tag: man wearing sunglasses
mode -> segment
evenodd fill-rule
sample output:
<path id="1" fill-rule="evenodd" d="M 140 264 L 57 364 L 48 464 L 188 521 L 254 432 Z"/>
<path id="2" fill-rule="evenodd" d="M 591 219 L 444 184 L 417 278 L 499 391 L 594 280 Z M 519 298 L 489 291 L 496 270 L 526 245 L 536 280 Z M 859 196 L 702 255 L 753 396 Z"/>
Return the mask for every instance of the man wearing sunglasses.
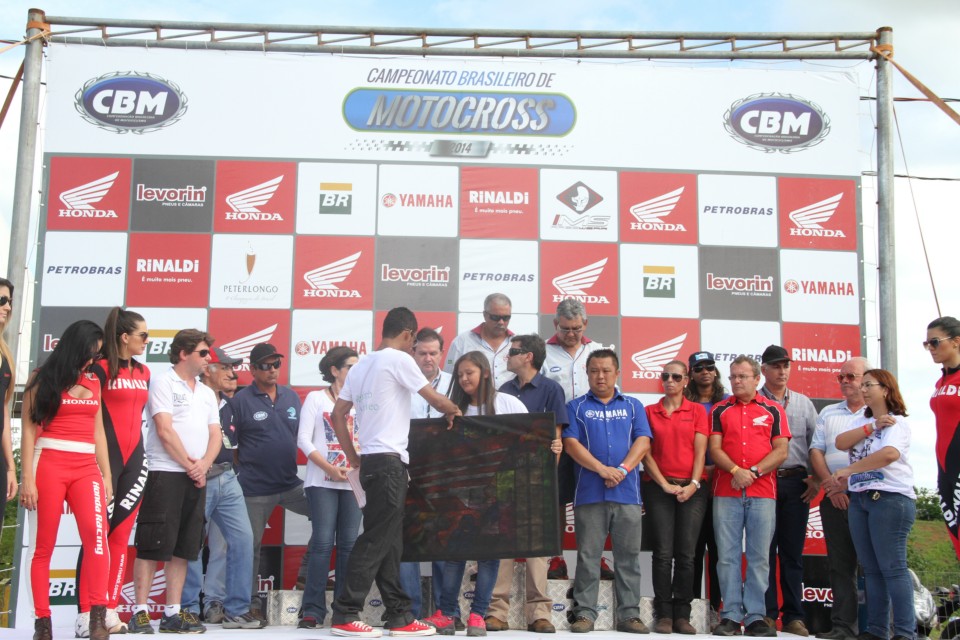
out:
<path id="1" fill-rule="evenodd" d="M 819 479 L 809 474 L 809 445 L 816 429 L 817 413 L 812 401 L 805 395 L 787 388 L 791 370 L 791 360 L 786 349 L 778 345 L 770 345 L 763 351 L 761 369 L 764 376 L 764 385 L 760 392 L 766 398 L 777 402 L 785 409 L 792 436 L 789 445 L 787 458 L 776 471 L 776 527 L 770 549 L 769 582 L 766 596 L 767 624 L 773 627 L 782 611 L 782 631 L 801 636 L 809 635 L 804 619 L 804 610 L 802 602 L 803 556 L 810 502 L 820 490 Z M 779 558 L 779 583 L 783 598 L 783 605 L 778 607 L 777 588 L 777 572 Z"/>
<path id="2" fill-rule="evenodd" d="M 506 295 L 501 293 L 494 293 L 487 296 L 484 302 L 483 322 L 472 329 L 463 332 L 454 339 L 449 349 L 444 370 L 452 375 L 455 362 L 464 354 L 474 350 L 483 352 L 490 363 L 496 389 L 515 376 L 508 370 L 507 363 L 510 342 L 508 338 L 514 334 L 508 328 L 511 317 L 512 303 Z"/>
<path id="3" fill-rule="evenodd" d="M 258 595 L 260 588 L 260 553 L 262 538 L 267 522 L 275 507 L 279 506 L 304 516 L 309 516 L 309 506 L 303 490 L 303 483 L 297 474 L 297 437 L 301 404 L 299 397 L 292 389 L 278 384 L 279 370 L 283 365 L 283 356 L 271 343 L 261 343 L 254 346 L 249 357 L 253 383 L 236 393 L 232 401 L 234 407 L 239 467 L 239 480 L 242 487 L 253 536 L 253 557 L 251 614 L 258 618 L 263 618 L 262 604 Z"/>
<path id="4" fill-rule="evenodd" d="M 841 484 L 832 477 L 833 472 L 849 465 L 849 453 L 836 448 L 836 436 L 862 422 L 865 404 L 860 386 L 864 372 L 873 368 L 865 358 L 856 357 L 844 362 L 837 377 L 843 401 L 826 407 L 820 412 L 815 433 L 810 445 L 810 460 L 813 471 L 821 481 L 825 494 L 819 505 L 827 551 L 833 600 L 831 611 L 832 629 L 817 634 L 817 638 L 828 640 L 854 640 L 859 634 L 857 578 L 858 559 L 849 529 L 847 513 L 849 505 L 846 483 Z"/>

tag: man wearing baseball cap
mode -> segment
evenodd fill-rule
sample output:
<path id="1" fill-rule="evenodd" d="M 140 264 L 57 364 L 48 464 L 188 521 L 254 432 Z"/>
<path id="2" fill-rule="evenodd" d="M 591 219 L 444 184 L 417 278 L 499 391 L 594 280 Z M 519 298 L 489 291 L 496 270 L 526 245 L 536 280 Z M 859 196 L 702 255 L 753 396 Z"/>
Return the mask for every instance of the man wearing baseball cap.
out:
<path id="1" fill-rule="evenodd" d="M 300 398 L 291 388 L 276 384 L 284 356 L 272 344 L 262 343 L 254 346 L 249 357 L 253 383 L 237 393 L 232 400 L 237 434 L 237 447 L 240 469 L 239 480 L 242 487 L 253 536 L 252 593 L 256 596 L 259 592 L 259 573 L 261 540 L 268 520 L 275 507 L 279 506 L 304 516 L 309 516 L 309 506 L 303 490 L 303 483 L 297 475 L 297 436 L 301 406 Z M 251 599 L 251 613 L 258 618 L 262 618 L 262 604 L 258 596 Z"/>
<path id="2" fill-rule="evenodd" d="M 759 393 L 769 399 L 777 402 L 784 408 L 792 435 L 788 449 L 788 456 L 776 471 L 776 526 L 770 548 L 769 581 L 766 597 L 767 624 L 773 628 L 782 611 L 782 631 L 801 636 L 809 635 L 805 622 L 802 602 L 803 554 L 810 501 L 819 491 L 819 481 L 810 472 L 809 447 L 815 432 L 818 413 L 808 396 L 786 388 L 791 372 L 791 360 L 786 349 L 778 345 L 770 345 L 763 352 L 760 363 L 765 382 Z M 777 588 L 777 562 L 779 558 L 780 588 L 783 595 L 783 605 L 778 607 Z"/>

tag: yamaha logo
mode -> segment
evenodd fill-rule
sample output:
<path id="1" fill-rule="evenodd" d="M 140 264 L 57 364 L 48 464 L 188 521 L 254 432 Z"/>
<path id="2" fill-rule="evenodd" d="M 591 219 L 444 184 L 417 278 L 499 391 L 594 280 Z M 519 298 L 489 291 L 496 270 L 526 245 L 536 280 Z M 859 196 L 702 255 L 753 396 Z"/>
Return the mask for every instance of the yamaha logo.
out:
<path id="1" fill-rule="evenodd" d="M 821 108 L 814 103 L 789 94 L 775 93 L 762 93 L 749 96 L 732 104 L 723 116 L 723 124 L 729 135 L 737 141 L 750 147 L 768 153 L 792 153 L 820 144 L 830 131 L 830 121 Z"/>
<path id="2" fill-rule="evenodd" d="M 172 125 L 181 119 L 187 110 L 187 98 L 175 83 L 149 73 L 133 72 L 114 72 L 87 81 L 75 95 L 75 108 L 83 119 L 99 128 L 118 133 L 130 133 L 141 134 L 161 129 Z"/>
<path id="3" fill-rule="evenodd" d="M 798 282 L 794 279 L 790 279 L 785 281 L 783 286 L 785 291 L 792 294 L 796 293 L 800 290 L 800 286 Z"/>
<path id="4" fill-rule="evenodd" d="M 338 346 L 344 346 L 356 351 L 358 355 L 365 355 L 368 351 L 367 343 L 363 341 L 325 340 L 301 340 L 296 343 L 294 350 L 297 355 L 302 356 L 324 355 L 331 349 Z"/>

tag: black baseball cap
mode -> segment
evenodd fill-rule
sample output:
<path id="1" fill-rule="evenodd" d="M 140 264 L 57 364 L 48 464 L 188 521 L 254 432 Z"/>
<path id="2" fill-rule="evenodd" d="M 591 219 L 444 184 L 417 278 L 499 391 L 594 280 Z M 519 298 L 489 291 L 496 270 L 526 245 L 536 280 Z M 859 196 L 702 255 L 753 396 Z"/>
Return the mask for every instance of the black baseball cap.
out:
<path id="1" fill-rule="evenodd" d="M 696 352 L 690 355 L 688 359 L 688 366 L 692 369 L 695 365 L 703 363 L 710 363 L 714 365 L 715 361 L 713 353 L 702 351 L 704 352 Z"/>
<path id="2" fill-rule="evenodd" d="M 272 344 L 266 343 L 261 343 L 254 346 L 250 355 L 250 361 L 252 364 L 256 364 L 269 357 L 285 357 L 284 354 L 278 353 L 276 348 Z"/>
<path id="3" fill-rule="evenodd" d="M 786 349 L 777 345 L 769 345 L 764 351 L 761 358 L 761 364 L 768 364 L 785 361 L 789 362 L 791 359 Z"/>

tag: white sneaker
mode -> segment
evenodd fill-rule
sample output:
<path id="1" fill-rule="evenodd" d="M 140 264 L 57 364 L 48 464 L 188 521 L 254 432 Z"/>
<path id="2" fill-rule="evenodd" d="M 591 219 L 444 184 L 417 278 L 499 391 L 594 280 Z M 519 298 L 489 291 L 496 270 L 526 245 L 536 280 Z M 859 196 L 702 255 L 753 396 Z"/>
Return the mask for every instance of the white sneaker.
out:
<path id="1" fill-rule="evenodd" d="M 127 625 L 120 619 L 116 609 L 106 608 L 105 625 L 110 634 L 126 634 L 128 629 Z"/>
<path id="2" fill-rule="evenodd" d="M 76 619 L 75 626 L 75 638 L 89 638 L 90 613 L 88 612 L 79 613 Z"/>

